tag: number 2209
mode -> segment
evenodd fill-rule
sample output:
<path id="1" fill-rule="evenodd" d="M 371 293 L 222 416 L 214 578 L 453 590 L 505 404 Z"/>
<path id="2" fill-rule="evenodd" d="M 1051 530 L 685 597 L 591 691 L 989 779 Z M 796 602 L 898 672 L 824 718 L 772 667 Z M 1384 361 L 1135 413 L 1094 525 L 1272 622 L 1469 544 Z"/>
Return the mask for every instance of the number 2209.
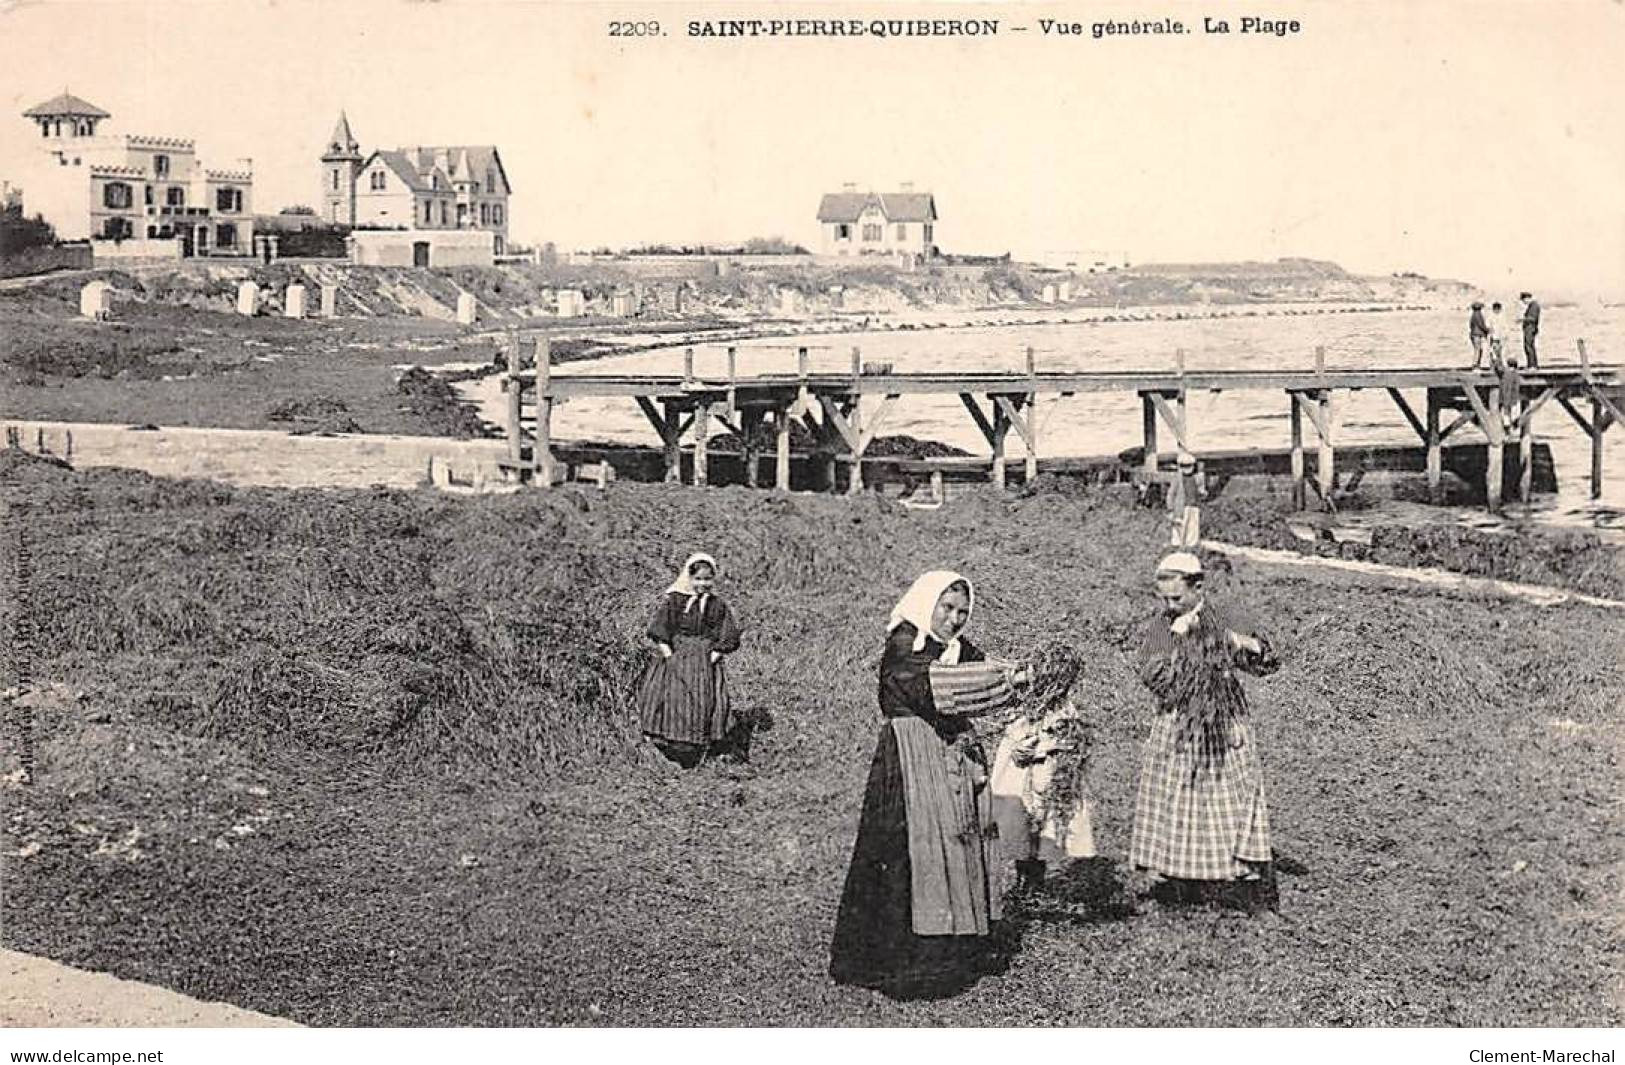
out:
<path id="1" fill-rule="evenodd" d="M 653 37 L 662 35 L 661 28 L 658 21 L 610 21 L 608 25 L 610 37 Z"/>

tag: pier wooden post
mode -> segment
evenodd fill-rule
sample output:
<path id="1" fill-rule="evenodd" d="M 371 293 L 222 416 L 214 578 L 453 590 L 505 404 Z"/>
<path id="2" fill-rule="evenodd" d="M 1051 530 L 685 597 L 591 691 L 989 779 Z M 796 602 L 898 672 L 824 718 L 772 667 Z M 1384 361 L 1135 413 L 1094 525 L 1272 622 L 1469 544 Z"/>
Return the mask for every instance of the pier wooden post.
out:
<path id="1" fill-rule="evenodd" d="M 664 427 L 662 435 L 664 443 L 665 469 L 664 478 L 665 483 L 681 483 L 681 454 L 680 445 L 681 431 L 679 413 L 671 402 L 662 403 Z"/>
<path id="2" fill-rule="evenodd" d="M 775 431 L 776 437 L 775 486 L 778 491 L 787 492 L 790 488 L 790 445 L 791 441 L 790 426 L 790 411 L 788 407 L 779 407 L 774 411 Z"/>
<path id="3" fill-rule="evenodd" d="M 1442 454 L 1441 417 L 1441 397 L 1439 391 L 1431 387 L 1426 390 L 1426 476 L 1430 502 L 1438 505 L 1442 500 Z"/>
<path id="4" fill-rule="evenodd" d="M 1602 491 L 1604 433 L 1608 425 L 1609 413 L 1605 411 L 1599 398 L 1593 396 L 1591 400 L 1591 428 L 1590 498 L 1599 499 Z"/>
<path id="5" fill-rule="evenodd" d="M 1532 467 L 1533 445 L 1532 421 L 1534 412 L 1525 395 L 1521 376 L 1515 371 L 1511 374 L 1513 391 L 1510 407 L 1510 415 L 1518 434 L 1519 472 L 1519 497 L 1525 508 L 1526 517 L 1530 509 L 1532 485 Z"/>
<path id="6" fill-rule="evenodd" d="M 708 401 L 703 401 L 698 405 L 694 418 L 694 430 L 695 444 L 693 470 L 693 483 L 697 486 L 706 486 L 708 482 L 708 448 L 709 426 L 712 414 L 712 404 Z"/>
<path id="7" fill-rule="evenodd" d="M 851 429 L 861 437 L 863 429 L 862 404 L 862 395 L 859 390 L 862 367 L 860 348 L 855 345 L 851 348 L 850 357 L 852 384 L 851 408 L 848 417 Z M 849 466 L 848 495 L 856 495 L 863 490 L 862 455 L 854 450 Z"/>
<path id="8" fill-rule="evenodd" d="M 837 435 L 827 415 L 818 424 L 823 460 L 824 482 L 829 492 L 834 493 L 838 491 L 838 450 Z"/>
<path id="9" fill-rule="evenodd" d="M 759 476 L 759 456 L 757 444 L 757 435 L 763 419 L 762 411 L 758 408 L 747 407 L 740 412 L 740 426 L 742 435 L 741 448 L 746 484 L 750 488 L 758 488 Z"/>
<path id="10" fill-rule="evenodd" d="M 737 351 L 736 346 L 730 345 L 726 348 L 727 364 L 727 375 L 728 387 L 726 401 L 726 413 L 731 419 L 736 413 Z"/>
<path id="11" fill-rule="evenodd" d="M 993 408 L 992 461 L 992 480 L 995 487 L 1001 490 L 1005 489 L 1007 481 L 1006 470 L 1006 445 L 1010 422 L 1002 404 L 995 402 Z"/>
<path id="12" fill-rule="evenodd" d="M 1157 413 L 1151 392 L 1141 392 L 1144 454 L 1142 464 L 1145 477 L 1148 485 L 1155 484 L 1158 470 L 1157 437 Z"/>
<path id="13" fill-rule="evenodd" d="M 1498 513 L 1502 509 L 1504 465 L 1504 437 L 1502 433 L 1502 395 L 1500 386 L 1491 386 L 1487 391 L 1488 424 L 1484 426 L 1488 441 L 1486 448 L 1487 467 L 1486 472 L 1486 500 L 1489 511 Z"/>
<path id="14" fill-rule="evenodd" d="M 1335 478 L 1335 452 L 1333 440 L 1334 422 L 1333 396 L 1329 389 L 1320 393 L 1317 399 L 1320 415 L 1320 439 L 1317 470 L 1318 482 L 1323 503 L 1330 504 Z"/>
<path id="15" fill-rule="evenodd" d="M 1030 345 L 1026 349 L 1026 369 L 1028 380 L 1028 391 L 1026 415 L 1027 434 L 1026 432 L 1027 456 L 1024 471 L 1026 484 L 1031 484 L 1038 476 L 1038 458 L 1037 454 L 1039 425 L 1038 410 L 1038 393 L 1036 377 L 1036 366 L 1034 349 Z"/>
<path id="16" fill-rule="evenodd" d="M 544 488 L 553 486 L 554 460 L 551 451 L 551 420 L 554 404 L 551 382 L 551 357 L 550 340 L 544 336 L 537 339 L 535 355 L 536 387 L 536 422 L 533 449 L 534 476 Z"/>
<path id="17" fill-rule="evenodd" d="M 1304 479 L 1305 471 L 1301 401 L 1298 394 L 1288 391 L 1290 411 L 1290 464 L 1292 484 L 1292 504 L 1298 510 L 1303 510 L 1306 504 Z"/>
<path id="18" fill-rule="evenodd" d="M 510 330 L 507 339 L 507 430 L 508 458 L 515 468 L 514 477 L 518 478 L 517 465 L 523 460 L 521 419 L 522 409 L 521 352 L 518 330 Z"/>
<path id="19" fill-rule="evenodd" d="M 685 386 L 694 381 L 694 350 L 692 346 L 684 348 L 683 367 L 683 378 Z"/>

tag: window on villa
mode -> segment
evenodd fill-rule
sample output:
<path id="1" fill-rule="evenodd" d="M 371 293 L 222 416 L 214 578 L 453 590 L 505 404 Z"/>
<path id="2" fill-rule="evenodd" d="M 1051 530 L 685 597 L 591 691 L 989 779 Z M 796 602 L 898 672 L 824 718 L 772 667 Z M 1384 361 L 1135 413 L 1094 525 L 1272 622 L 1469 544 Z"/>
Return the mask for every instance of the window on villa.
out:
<path id="1" fill-rule="evenodd" d="M 878 224 L 865 224 L 862 228 L 862 240 L 866 242 L 877 242 L 882 240 L 882 226 Z"/>
<path id="2" fill-rule="evenodd" d="M 154 203 L 154 188 L 149 184 L 144 187 L 144 201 L 145 205 L 150 206 Z"/>
<path id="3" fill-rule="evenodd" d="M 439 204 L 439 220 L 441 225 L 447 224 L 448 215 L 446 202 L 443 199 Z"/>
<path id="4" fill-rule="evenodd" d="M 456 214 L 458 227 L 462 227 L 467 225 L 468 217 L 468 206 L 465 204 L 458 204 Z"/>
<path id="5" fill-rule="evenodd" d="M 933 239 L 933 226 L 928 223 L 923 226 L 923 234 L 925 244 L 930 244 Z"/>
<path id="6" fill-rule="evenodd" d="M 133 228 L 129 220 L 121 217 L 112 217 L 105 220 L 103 233 L 105 238 L 117 241 L 130 237 L 133 232 Z"/>
<path id="7" fill-rule="evenodd" d="M 480 219 L 481 225 L 486 225 L 490 224 L 490 213 L 488 204 L 482 203 L 480 206 Z"/>
<path id="8" fill-rule="evenodd" d="M 186 201 L 185 192 L 185 188 L 172 186 L 166 189 L 166 205 L 173 207 L 183 207 Z"/>
<path id="9" fill-rule="evenodd" d="M 431 209 L 432 211 L 432 203 L 428 201 L 424 201 L 424 221 L 426 225 L 432 222 Z"/>
<path id="10" fill-rule="evenodd" d="M 222 224 L 217 227 L 216 243 L 218 247 L 227 248 L 235 247 L 237 242 L 237 227 L 233 224 Z"/>
<path id="11" fill-rule="evenodd" d="M 338 191 L 339 187 L 339 170 L 335 168 L 331 171 L 332 187 L 332 191 Z"/>
<path id="12" fill-rule="evenodd" d="M 842 240 L 850 239 L 851 235 L 851 226 L 848 224 L 836 224 L 836 238 Z"/>
<path id="13" fill-rule="evenodd" d="M 121 182 L 111 182 L 104 187 L 104 205 L 109 208 L 129 208 L 133 202 L 131 185 Z"/>
<path id="14" fill-rule="evenodd" d="M 901 241 L 906 240 L 907 236 L 907 228 L 906 224 L 899 223 L 896 227 L 896 240 Z"/>
<path id="15" fill-rule="evenodd" d="M 492 205 L 492 223 L 495 225 L 502 225 L 502 209 L 501 205 Z"/>
<path id="16" fill-rule="evenodd" d="M 375 191 L 380 191 L 385 189 L 386 185 L 386 178 L 385 174 L 382 170 L 378 170 L 371 173 L 370 178 L 370 188 Z"/>
<path id="17" fill-rule="evenodd" d="M 488 171 L 485 184 L 487 193 L 495 193 L 496 189 L 495 188 L 494 173 Z"/>
<path id="18" fill-rule="evenodd" d="M 169 162 L 169 156 L 158 154 L 153 157 L 154 174 L 159 177 L 164 177 L 168 175 L 170 171 Z"/>
<path id="19" fill-rule="evenodd" d="M 217 200 L 216 207 L 217 211 L 224 213 L 240 212 L 242 206 L 240 190 L 233 188 L 222 188 L 217 190 Z"/>

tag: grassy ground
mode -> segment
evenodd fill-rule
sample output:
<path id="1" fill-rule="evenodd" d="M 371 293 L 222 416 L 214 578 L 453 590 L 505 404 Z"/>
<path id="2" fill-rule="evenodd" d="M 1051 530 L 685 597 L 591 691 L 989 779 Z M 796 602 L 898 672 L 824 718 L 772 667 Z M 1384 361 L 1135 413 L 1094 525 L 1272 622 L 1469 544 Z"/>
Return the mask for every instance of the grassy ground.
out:
<path id="1" fill-rule="evenodd" d="M 1252 686 L 1283 877 L 1280 919 L 1165 906 L 1137 896 L 1122 868 L 1147 703 L 1121 658 L 1132 626 L 1149 608 L 1145 576 L 1161 521 L 1112 493 L 971 499 L 926 515 L 859 501 L 641 486 L 466 500 L 421 493 L 240 490 L 113 471 L 72 472 L 8 456 L 3 474 L 32 552 L 31 616 L 38 622 L 37 782 L 4 785 L 4 945 L 314 1024 L 988 1024 L 1617 1025 L 1622 1018 L 1620 733 L 1625 672 L 1625 618 L 1585 608 L 1546 610 L 1414 592 L 1323 586 L 1300 574 L 1237 565 L 1217 589 L 1265 622 L 1286 652 L 1283 671 Z M 954 999 L 902 1003 L 828 983 L 824 956 L 877 726 L 872 679 L 886 610 L 919 570 L 958 567 L 979 583 L 974 633 L 995 653 L 1015 654 L 1059 633 L 1082 644 L 1092 665 L 1077 698 L 1101 726 L 1095 780 L 1101 857 L 1054 878 L 1052 895 L 1011 915 L 1012 965 Z M 735 697 L 774 716 L 748 767 L 674 772 L 635 745 L 627 690 L 646 652 L 638 635 L 670 569 L 693 547 L 711 549 L 725 564 L 723 592 L 748 624 L 745 648 L 730 663 Z M 5 721 L 5 770 L 15 766 L 19 720 Z"/>

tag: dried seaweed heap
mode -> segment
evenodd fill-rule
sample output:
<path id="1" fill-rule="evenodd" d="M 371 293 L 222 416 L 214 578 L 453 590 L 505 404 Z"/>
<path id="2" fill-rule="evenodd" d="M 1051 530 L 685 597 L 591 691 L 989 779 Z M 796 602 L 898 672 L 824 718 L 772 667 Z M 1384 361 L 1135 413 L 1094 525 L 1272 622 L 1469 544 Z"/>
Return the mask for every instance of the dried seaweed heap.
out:
<path id="1" fill-rule="evenodd" d="M 1057 839 L 1064 839 L 1072 813 L 1088 795 L 1088 770 L 1094 739 L 1094 725 L 1070 705 L 1070 697 L 1082 670 L 1082 657 L 1073 645 L 1057 642 L 1043 645 L 1031 659 L 1032 683 L 1023 694 L 1020 710 L 1022 716 L 1036 726 L 1050 718 L 1042 727 L 1052 742 L 1047 757 L 1053 772 L 1044 793 L 1044 817 L 1051 823 Z"/>
<path id="2" fill-rule="evenodd" d="M 1165 711 L 1173 712 L 1176 750 L 1193 751 L 1192 774 L 1221 762 L 1236 736 L 1234 727 L 1245 718 L 1247 709 L 1244 691 L 1234 671 L 1235 650 L 1230 643 L 1228 629 L 1207 609 L 1198 614 L 1190 631 L 1182 637 L 1171 637 L 1171 650 L 1141 663 L 1142 678 Z"/>

